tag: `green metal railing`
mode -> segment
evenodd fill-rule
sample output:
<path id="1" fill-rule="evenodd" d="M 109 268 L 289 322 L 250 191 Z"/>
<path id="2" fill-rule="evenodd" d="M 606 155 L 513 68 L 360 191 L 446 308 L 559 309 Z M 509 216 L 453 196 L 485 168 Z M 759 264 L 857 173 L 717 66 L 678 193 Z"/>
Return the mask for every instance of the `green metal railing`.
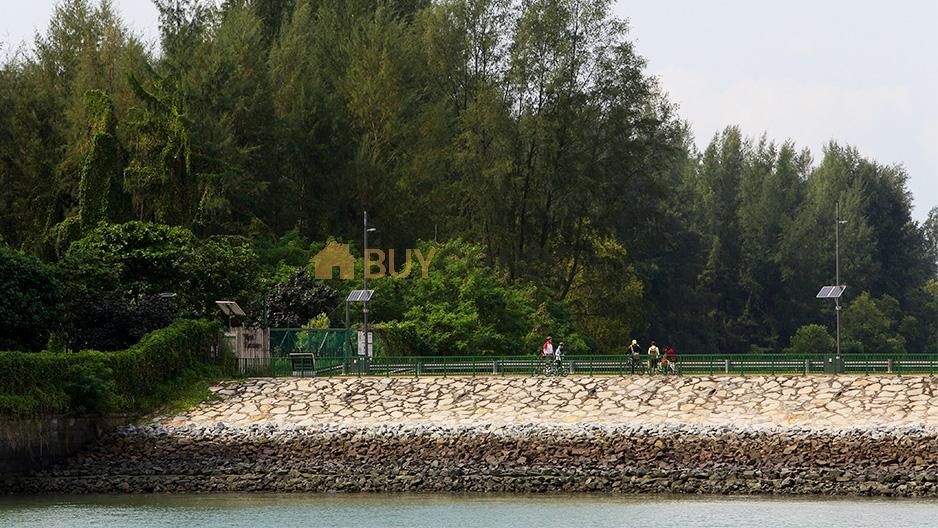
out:
<path id="1" fill-rule="evenodd" d="M 239 359 L 240 372 L 248 376 L 378 376 L 401 377 L 438 376 L 534 376 L 545 374 L 545 360 L 536 356 L 443 356 L 403 357 L 381 356 L 371 359 L 355 356 L 345 358 L 295 354 L 289 357 Z M 687 354 L 677 358 L 674 369 L 664 371 L 673 375 L 799 375 L 822 374 L 905 374 L 934 375 L 938 368 L 938 354 L 848 354 L 837 356 L 820 354 L 806 355 L 777 354 L 695 355 Z M 646 355 L 633 362 L 626 356 L 616 355 L 571 356 L 563 359 L 564 372 L 571 375 L 616 375 L 647 374 L 649 360 Z"/>

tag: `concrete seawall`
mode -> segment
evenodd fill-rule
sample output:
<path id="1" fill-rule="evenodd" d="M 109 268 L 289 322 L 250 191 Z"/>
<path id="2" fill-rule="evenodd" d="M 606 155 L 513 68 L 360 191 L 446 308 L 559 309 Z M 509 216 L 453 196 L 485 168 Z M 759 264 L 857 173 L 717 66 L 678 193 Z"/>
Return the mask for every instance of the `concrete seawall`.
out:
<path id="1" fill-rule="evenodd" d="M 42 418 L 28 419 L 16 419 L 0 418 L 0 475 L 32 470 L 45 467 L 70 456 L 89 443 L 94 441 L 104 432 L 128 421 L 126 417 L 97 418 L 89 417 L 51 416 Z"/>
<path id="2" fill-rule="evenodd" d="M 5 482 L 5 492 L 296 491 L 485 491 L 526 492 L 559 491 L 864 494 L 938 497 L 938 380 L 928 377 L 761 377 L 457 378 L 268 379 L 226 383 L 216 388 L 220 400 L 208 402 L 181 416 L 157 418 L 145 425 L 121 428 L 66 464 Z"/>

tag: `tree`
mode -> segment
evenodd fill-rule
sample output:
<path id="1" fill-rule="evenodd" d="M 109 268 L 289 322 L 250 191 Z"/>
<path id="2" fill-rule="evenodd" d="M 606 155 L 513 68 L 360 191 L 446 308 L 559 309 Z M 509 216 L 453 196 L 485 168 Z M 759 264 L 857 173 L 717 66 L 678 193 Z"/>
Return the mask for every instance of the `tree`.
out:
<path id="1" fill-rule="evenodd" d="M 304 267 L 296 269 L 290 277 L 272 286 L 266 293 L 265 302 L 267 324 L 274 328 L 298 328 L 324 313 L 328 315 L 336 309 L 339 303 L 337 290 L 313 278 Z"/>
<path id="2" fill-rule="evenodd" d="M 118 290 L 133 299 L 163 293 L 175 293 L 178 306 L 185 313 L 199 315 L 215 312 L 214 301 L 222 299 L 239 300 L 245 304 L 252 299 L 259 269 L 256 256 L 249 242 L 239 237 L 213 237 L 203 240 L 197 239 L 192 232 L 184 228 L 144 222 L 129 222 L 124 224 L 102 225 L 71 245 L 61 263 L 62 270 L 75 292 L 87 291 L 99 295 Z"/>
<path id="3" fill-rule="evenodd" d="M 531 290 L 506 283 L 506 278 L 494 272 L 484 264 L 484 251 L 482 247 L 456 240 L 440 246 L 432 260 L 429 274 L 425 279 L 413 270 L 408 277 L 379 279 L 374 282 L 376 320 L 385 322 L 380 325 L 395 352 L 410 355 L 467 355 L 512 354 L 522 352 L 521 345 L 530 329 L 530 317 L 533 311 Z M 427 255 L 433 246 L 422 243 L 423 254 Z M 577 340 L 572 331 L 565 338 L 572 342 Z"/>
<path id="4" fill-rule="evenodd" d="M 853 300 L 844 312 L 843 319 L 843 326 L 844 338 L 849 344 L 846 348 L 868 353 L 894 353 L 905 352 L 906 339 L 898 333 L 896 318 L 899 312 L 898 302 L 893 298 L 885 296 L 877 300 L 871 297 L 868 292 L 863 292 Z"/>
<path id="5" fill-rule="evenodd" d="M 67 324 L 66 328 L 68 349 L 75 351 L 86 350 L 112 351 L 125 349 L 136 343 L 147 333 L 170 325 L 177 318 L 177 309 L 173 298 L 156 295 L 149 295 L 134 299 L 119 291 L 100 294 L 83 291 L 68 299 L 66 303 Z"/>
<path id="6" fill-rule="evenodd" d="M 826 327 L 815 324 L 811 324 L 800 327 L 790 340 L 790 346 L 784 350 L 788 353 L 797 354 L 830 354 L 834 352 L 836 348 L 836 343 Z"/>
<path id="7" fill-rule="evenodd" d="M 0 297 L 0 350 L 12 350 L 39 351 L 46 345 L 50 335 L 57 330 L 61 324 L 62 287 L 53 269 L 34 258 L 13 250 L 0 243 L 0 289 L 3 293 Z"/>

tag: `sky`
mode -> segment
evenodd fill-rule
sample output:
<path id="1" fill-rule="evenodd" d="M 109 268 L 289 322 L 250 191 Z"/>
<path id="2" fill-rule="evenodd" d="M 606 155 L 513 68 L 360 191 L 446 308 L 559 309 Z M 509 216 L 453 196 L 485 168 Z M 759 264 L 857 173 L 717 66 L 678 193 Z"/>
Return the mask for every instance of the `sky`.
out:
<path id="1" fill-rule="evenodd" d="M 618 16 L 629 19 L 637 51 L 647 59 L 649 72 L 657 76 L 670 99 L 679 105 L 679 114 L 690 123 L 701 151 L 718 130 L 737 124 L 747 136 L 765 135 L 778 142 L 791 139 L 800 147 L 809 147 L 819 161 L 823 145 L 832 140 L 854 146 L 865 156 L 884 164 L 901 164 L 907 169 L 917 220 L 924 220 L 932 207 L 938 206 L 938 0 L 905 0 L 901 2 L 846 0 L 763 2 L 735 0 L 617 0 L 614 10 Z M 39 0 L 0 0 L 0 53 L 8 52 L 46 27 L 56 2 Z M 158 19 L 151 0 L 113 0 L 113 4 L 131 29 L 155 44 Z"/>

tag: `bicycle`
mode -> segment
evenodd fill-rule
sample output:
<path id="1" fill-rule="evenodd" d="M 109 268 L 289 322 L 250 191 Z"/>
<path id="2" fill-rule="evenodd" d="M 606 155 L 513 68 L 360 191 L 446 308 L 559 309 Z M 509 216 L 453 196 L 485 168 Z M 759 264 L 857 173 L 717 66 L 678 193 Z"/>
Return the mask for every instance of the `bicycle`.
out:
<path id="1" fill-rule="evenodd" d="M 564 364 L 563 360 L 559 360 L 552 358 L 543 358 L 535 372 L 537 375 L 548 376 L 567 376 L 569 368 Z"/>

